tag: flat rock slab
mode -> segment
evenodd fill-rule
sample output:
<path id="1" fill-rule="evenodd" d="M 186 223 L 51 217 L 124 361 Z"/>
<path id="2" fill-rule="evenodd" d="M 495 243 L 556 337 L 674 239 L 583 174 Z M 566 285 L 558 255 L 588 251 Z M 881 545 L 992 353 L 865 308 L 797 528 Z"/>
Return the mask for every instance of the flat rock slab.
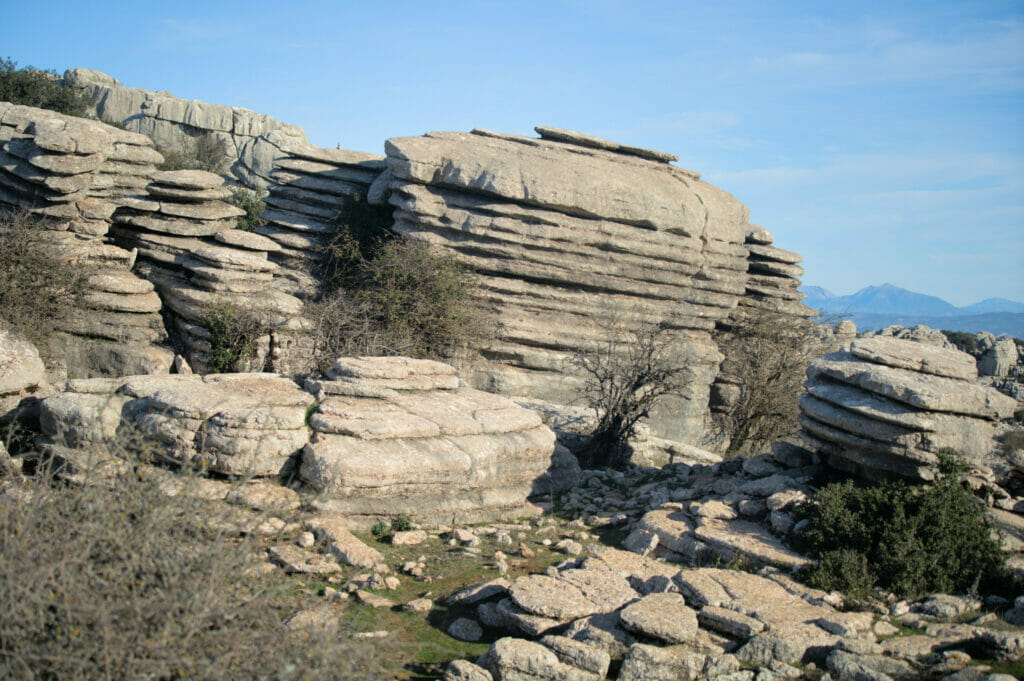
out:
<path id="1" fill-rule="evenodd" d="M 504 598 L 497 602 L 496 612 L 503 621 L 507 622 L 527 635 L 535 637 L 540 636 L 551 630 L 561 627 L 571 620 L 561 620 L 532 614 L 520 607 L 510 598 Z"/>
<path id="2" fill-rule="evenodd" d="M 660 647 L 638 643 L 631 646 L 624 661 L 618 677 L 619 681 L 692 681 L 702 675 L 709 657 L 684 646 Z"/>
<path id="3" fill-rule="evenodd" d="M 152 173 L 151 178 L 154 183 L 187 189 L 204 190 L 222 186 L 225 181 L 223 177 L 207 171 L 186 169 L 187 170 L 159 171 Z"/>
<path id="4" fill-rule="evenodd" d="M 495 679 L 511 681 L 549 681 L 555 679 L 562 681 L 599 681 L 596 674 L 563 663 L 553 651 L 539 643 L 513 638 L 502 638 L 495 642 L 483 657 L 483 664 L 491 673 Z"/>
<path id="5" fill-rule="evenodd" d="M 622 609 L 620 615 L 623 625 L 631 631 L 672 644 L 688 643 L 694 640 L 698 629 L 697 613 L 687 606 L 685 599 L 681 594 L 671 592 L 650 594 Z"/>
<path id="6" fill-rule="evenodd" d="M 244 216 L 246 211 L 222 201 L 208 201 L 193 203 L 184 203 L 165 201 L 161 201 L 159 212 L 169 216 L 195 219 L 200 220 L 222 220 Z"/>
<path id="7" fill-rule="evenodd" d="M 697 538 L 720 551 L 730 554 L 739 554 L 760 564 L 784 566 L 786 568 L 798 568 L 810 563 L 809 559 L 791 550 L 780 540 L 759 525 L 745 520 L 736 520 L 728 521 L 716 519 L 704 519 L 694 533 Z"/>
<path id="8" fill-rule="evenodd" d="M 591 148 L 601 149 L 667 163 L 674 162 L 679 160 L 677 155 L 666 152 L 613 142 L 584 133 L 570 130 L 547 126 L 535 126 L 535 131 L 544 139 L 554 140 Z"/>
<path id="9" fill-rule="evenodd" d="M 502 578 L 498 578 L 466 587 L 449 596 L 445 601 L 450 605 L 471 605 L 496 596 L 506 594 L 508 587 L 512 584 L 506 579 Z"/>
<path id="10" fill-rule="evenodd" d="M 359 357 L 357 358 L 340 358 L 335 361 L 332 368 L 340 376 L 356 378 L 390 378 L 394 379 L 415 376 L 427 376 L 432 375 L 455 376 L 455 369 L 450 365 L 438 361 L 418 359 L 403 357 Z"/>
<path id="11" fill-rule="evenodd" d="M 331 553 L 345 564 L 363 568 L 371 568 L 385 561 L 381 553 L 361 541 L 345 527 L 346 518 L 341 514 L 322 513 L 308 520 L 306 524 L 320 539 L 326 543 Z"/>
<path id="12" fill-rule="evenodd" d="M 738 639 L 747 639 L 763 631 L 765 627 L 763 623 L 753 618 L 728 609 L 712 606 L 706 606 L 699 611 L 697 615 L 699 623 L 704 628 L 719 632 Z"/>
<path id="13" fill-rule="evenodd" d="M 293 544 L 281 544 L 269 548 L 268 553 L 271 559 L 282 567 L 286 572 L 306 574 L 332 574 L 340 571 L 341 569 L 337 562 L 323 555 L 308 551 Z"/>
<path id="14" fill-rule="evenodd" d="M 218 232 L 214 236 L 216 241 L 235 247 L 242 248 L 247 250 L 269 252 L 278 252 L 282 250 L 280 245 L 272 239 L 266 237 L 255 233 L 237 229 L 230 229 Z"/>
<path id="15" fill-rule="evenodd" d="M 563 620 L 575 619 L 599 612 L 599 606 L 585 596 L 579 588 L 566 581 L 544 575 L 530 575 L 517 579 L 508 589 L 510 596 L 518 606 L 529 613 L 552 619 Z"/>
<path id="16" fill-rule="evenodd" d="M 631 586 L 626 578 L 611 571 L 596 569 L 568 569 L 559 573 L 557 579 L 564 581 L 579 589 L 585 597 L 597 606 L 597 612 L 612 612 L 641 597 Z"/>
<path id="17" fill-rule="evenodd" d="M 1016 400 L 1001 393 L 994 389 L 957 379 L 918 373 L 909 370 L 880 365 L 857 359 L 849 353 L 839 352 L 811 362 L 807 371 L 809 380 L 822 376 L 858 387 L 864 390 L 920 408 L 929 410 L 962 414 L 990 419 L 1001 419 L 1010 417 L 1016 407 Z"/>
<path id="18" fill-rule="evenodd" d="M 227 187 L 219 187 L 208 189 L 189 189 L 156 183 L 152 183 L 146 186 L 146 193 L 157 199 L 168 199 L 187 202 L 200 202 L 212 200 L 225 200 L 231 197 L 232 193 L 231 189 Z"/>
<path id="19" fill-rule="evenodd" d="M 852 341 L 850 352 L 856 357 L 875 363 L 897 368 L 909 369 L 916 372 L 972 381 L 978 377 L 976 360 L 970 355 L 961 351 L 908 340 L 885 336 L 876 336 Z"/>

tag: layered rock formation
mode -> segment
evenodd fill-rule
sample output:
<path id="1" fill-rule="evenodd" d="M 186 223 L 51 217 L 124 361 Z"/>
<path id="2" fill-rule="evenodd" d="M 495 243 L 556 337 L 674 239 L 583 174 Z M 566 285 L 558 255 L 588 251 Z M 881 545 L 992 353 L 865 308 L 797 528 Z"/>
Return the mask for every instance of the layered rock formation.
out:
<path id="1" fill-rule="evenodd" d="M 296 468 L 319 496 L 315 504 L 323 510 L 343 514 L 350 526 L 370 526 L 376 519 L 406 513 L 426 526 L 450 525 L 454 522 L 519 516 L 539 510 L 526 502 L 527 496 L 576 482 L 580 471 L 572 456 L 555 444 L 553 432 L 542 425 L 538 416 L 504 398 L 465 387 L 451 366 L 431 361 L 394 357 L 339 359 L 327 377 L 308 380 L 304 389 L 289 379 L 273 374 L 234 374 L 142 376 L 74 380 L 41 403 L 41 421 L 44 449 L 74 474 L 107 464 L 112 452 L 136 453 L 179 464 L 199 465 L 213 472 L 235 476 L 274 476 Z"/>
<path id="2" fill-rule="evenodd" d="M 231 194 L 222 177 L 204 171 L 184 170 L 154 173 L 146 190 L 148 198 L 127 200 L 116 214 L 112 234 L 119 245 L 137 250 L 139 257 L 138 268 L 148 280 L 154 282 L 168 311 L 173 330 L 191 365 L 200 371 L 208 367 L 211 348 L 211 316 L 227 305 L 240 313 L 256 315 L 266 327 L 250 367 L 259 370 L 280 355 L 272 346 L 272 330 L 286 334 L 290 325 L 302 325 L 296 318 L 303 306 L 299 300 L 274 288 L 272 283 L 277 265 L 268 259 L 268 254 L 279 250 L 277 243 L 263 236 L 235 229 L 236 220 L 244 211 L 222 201 Z"/>
<path id="3" fill-rule="evenodd" d="M 523 504 L 542 475 L 553 465 L 572 457 L 555 443 L 553 432 L 543 425 L 538 415 L 502 397 L 463 386 L 452 367 L 438 362 L 400 358 L 339 359 L 324 379 L 307 381 L 307 386 L 321 402 L 308 420 L 315 434 L 302 455 L 301 476 L 322 494 L 321 507 L 355 517 L 375 518 L 404 512 L 422 524 L 433 526 L 537 512 Z"/>
<path id="4" fill-rule="evenodd" d="M 752 260 L 762 264 L 764 278 L 775 277 L 759 299 L 783 308 L 794 276 L 793 255 L 761 244 L 747 245 L 748 234 L 766 234 L 749 224 L 747 208 L 727 193 L 700 180 L 698 174 L 670 165 L 673 155 L 625 146 L 558 129 L 538 128 L 542 140 L 477 130 L 472 133 L 431 133 L 423 137 L 391 139 L 386 145 L 390 202 L 395 208 L 395 232 L 443 247 L 481 273 L 476 303 L 489 309 L 499 324 L 498 336 L 481 347 L 482 358 L 468 379 L 474 385 L 532 401 L 566 406 L 578 398 L 580 383 L 568 359 L 616 336 L 616 327 L 632 329 L 651 322 L 669 329 L 677 342 L 679 360 L 693 371 L 692 385 L 683 399 L 663 401 L 650 420 L 654 436 L 695 443 L 703 431 L 709 388 L 722 358 L 710 334 L 756 283 L 747 272 Z"/>
<path id="5" fill-rule="evenodd" d="M 188 153 L 200 138 L 207 138 L 212 146 L 221 148 L 230 160 L 230 173 L 240 182 L 256 189 L 266 187 L 275 160 L 283 155 L 282 149 L 294 145 L 308 145 L 301 127 L 278 121 L 272 117 L 242 108 L 183 100 L 168 93 L 125 87 L 117 80 L 103 73 L 86 69 L 72 69 L 65 72 L 64 81 L 66 85 L 83 89 L 94 102 L 95 113 L 101 120 L 122 124 L 129 130 L 140 133 L 155 141 L 160 148 Z"/>
<path id="6" fill-rule="evenodd" d="M 854 340 L 849 352 L 834 353 L 811 363 L 807 371 L 806 394 L 800 398 L 801 437 L 837 468 L 864 474 L 894 474 L 927 481 L 935 477 L 938 449 L 951 448 L 962 454 L 971 465 L 997 467 L 1005 465 L 993 455 L 997 420 L 1011 417 L 1017 402 L 995 390 L 976 384 L 977 370 L 973 357 L 953 349 L 883 336 Z"/>
<path id="7" fill-rule="evenodd" d="M 89 275 L 81 309 L 58 323 L 62 334 L 48 340 L 44 350 L 55 376 L 114 375 L 145 372 L 167 372 L 174 355 L 162 345 L 167 339 L 159 314 L 160 304 L 151 284 L 129 272 L 135 254 L 111 244 L 106 238 L 114 210 L 139 183 L 145 183 L 161 158 L 146 137 L 94 122 L 35 108 L 0 103 L 0 211 L 26 211 L 41 219 L 38 241 L 59 257 L 80 265 Z"/>
<path id="8" fill-rule="evenodd" d="M 280 266 L 277 285 L 290 294 L 307 299 L 316 295 L 321 284 L 315 275 L 315 266 L 323 257 L 325 248 L 338 231 L 339 225 L 351 223 L 355 211 L 367 210 L 366 199 L 371 184 L 384 168 L 383 158 L 366 153 L 294 145 L 287 147 L 287 154 L 276 160 L 271 177 L 273 182 L 265 199 L 267 206 L 261 216 L 267 223 L 253 230 L 275 241 L 279 247 L 270 258 Z"/>

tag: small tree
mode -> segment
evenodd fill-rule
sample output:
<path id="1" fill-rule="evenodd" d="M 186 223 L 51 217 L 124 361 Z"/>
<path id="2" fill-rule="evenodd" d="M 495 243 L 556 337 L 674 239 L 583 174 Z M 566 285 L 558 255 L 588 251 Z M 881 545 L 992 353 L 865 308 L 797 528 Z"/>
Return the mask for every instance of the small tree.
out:
<path id="1" fill-rule="evenodd" d="M 712 429 L 716 441 L 728 441 L 727 453 L 735 454 L 757 450 L 778 439 L 794 435 L 797 430 L 797 399 L 803 390 L 802 386 L 809 361 L 827 352 L 820 325 L 805 318 L 746 307 L 741 315 L 732 315 L 727 324 L 721 324 L 716 335 L 716 340 L 725 358 L 721 366 L 722 375 L 734 378 L 739 391 L 738 397 L 716 417 Z"/>
<path id="2" fill-rule="evenodd" d="M 649 416 L 652 409 L 659 400 L 668 396 L 685 397 L 685 391 L 691 380 L 691 372 L 682 362 L 678 344 L 670 331 L 655 323 L 642 323 L 632 329 L 613 319 L 605 327 L 605 339 L 574 355 L 572 362 L 583 374 L 582 398 L 596 413 L 597 423 L 591 435 L 577 453 L 582 465 L 623 467 L 629 460 L 628 440 L 633 436 L 640 420 Z"/>

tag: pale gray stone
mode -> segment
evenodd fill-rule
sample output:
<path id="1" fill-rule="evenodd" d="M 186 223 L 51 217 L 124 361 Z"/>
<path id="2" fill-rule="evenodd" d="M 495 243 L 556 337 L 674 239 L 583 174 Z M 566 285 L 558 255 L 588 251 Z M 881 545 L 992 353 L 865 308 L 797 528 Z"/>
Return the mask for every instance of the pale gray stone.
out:
<path id="1" fill-rule="evenodd" d="M 686 605 L 685 599 L 678 593 L 658 593 L 645 596 L 638 601 L 622 609 L 620 615 L 623 625 L 629 630 L 670 643 L 689 643 L 695 638 L 698 626 L 696 613 Z"/>

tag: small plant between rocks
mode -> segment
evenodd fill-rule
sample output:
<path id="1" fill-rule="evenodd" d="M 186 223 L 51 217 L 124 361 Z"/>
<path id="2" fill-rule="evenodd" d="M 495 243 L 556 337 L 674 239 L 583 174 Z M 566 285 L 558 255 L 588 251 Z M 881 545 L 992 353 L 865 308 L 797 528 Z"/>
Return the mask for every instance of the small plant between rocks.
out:
<path id="1" fill-rule="evenodd" d="M 266 224 L 266 220 L 261 217 L 266 205 L 258 192 L 242 187 L 234 187 L 230 197 L 225 201 L 245 211 L 245 215 L 237 218 L 235 229 L 252 232 L 256 227 Z"/>
<path id="2" fill-rule="evenodd" d="M 7 59 L 0 59 L 0 100 L 22 105 L 52 110 L 62 114 L 81 117 L 91 107 L 92 103 L 88 96 L 76 88 L 65 86 L 55 71 L 37 69 L 31 66 L 18 69 L 17 62 Z"/>
<path id="3" fill-rule="evenodd" d="M 259 339 L 270 332 L 270 327 L 258 314 L 245 310 L 234 304 L 227 301 L 221 301 L 212 306 L 207 315 L 206 325 L 210 333 L 210 342 L 211 348 L 208 355 L 207 368 L 210 373 L 227 373 L 247 370 L 249 362 L 257 355 Z"/>
<path id="4" fill-rule="evenodd" d="M 1008 596 L 1013 584 L 1000 544 L 994 537 L 983 506 L 961 484 L 965 466 L 953 450 L 938 451 L 941 477 L 931 486 L 915 486 L 901 480 L 858 486 L 852 480 L 826 485 L 796 514 L 808 524 L 796 536 L 796 547 L 819 561 L 802 572 L 803 580 L 817 588 L 842 591 L 855 600 L 869 600 L 876 586 L 904 598 L 917 598 L 930 593 L 995 593 Z"/>

